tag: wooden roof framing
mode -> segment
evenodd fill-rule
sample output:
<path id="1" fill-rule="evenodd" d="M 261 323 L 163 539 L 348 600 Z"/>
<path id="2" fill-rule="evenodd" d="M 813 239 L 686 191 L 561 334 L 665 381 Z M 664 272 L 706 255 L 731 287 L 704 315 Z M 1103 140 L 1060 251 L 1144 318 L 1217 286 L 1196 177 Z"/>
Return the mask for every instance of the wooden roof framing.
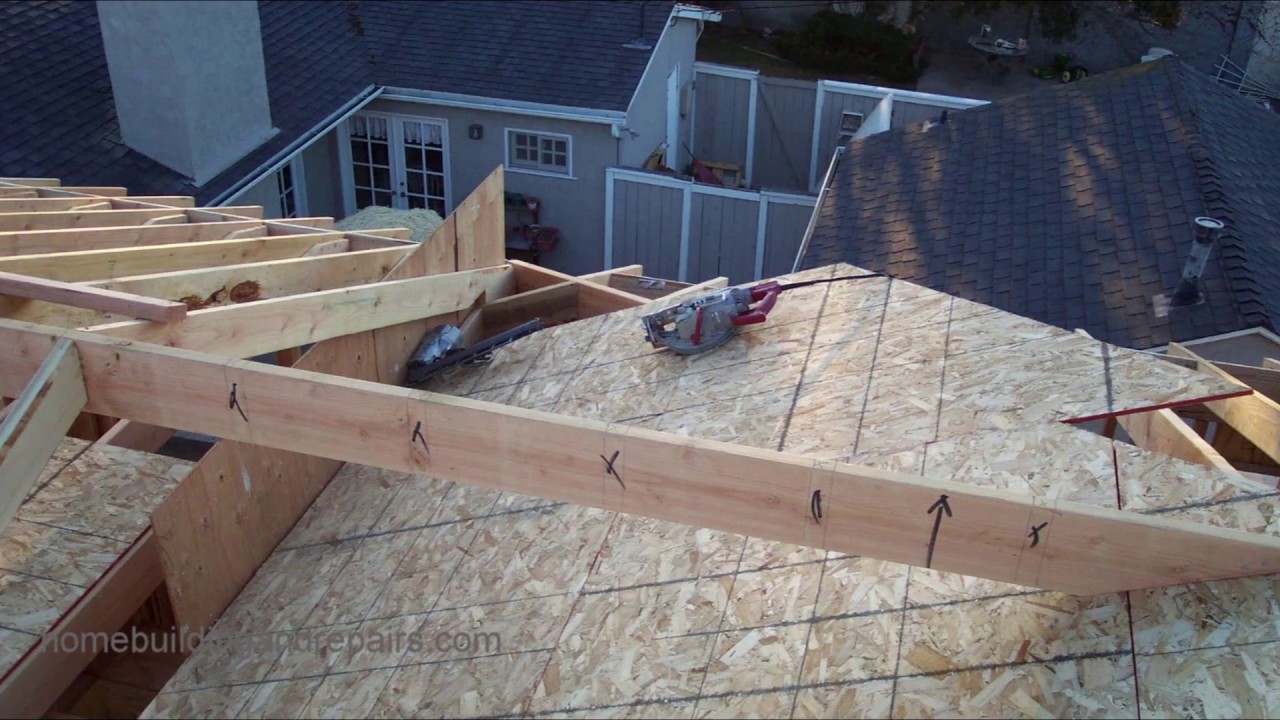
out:
<path id="1" fill-rule="evenodd" d="M 340 233 L 328 218 L 263 221 L 261 208 L 183 208 L 184 199 L 95 196 L 46 183 L 0 182 L 1 200 L 29 210 L 0 214 L 0 357 L 0 396 L 22 397 L 0 427 L 0 441 L 27 448 L 4 478 L 6 508 L 22 501 L 80 408 L 99 417 L 121 418 L 106 438 L 152 451 L 176 428 L 223 438 L 155 508 L 144 545 L 157 555 L 179 622 L 197 629 L 212 625 L 345 463 L 419 474 L 538 497 L 1031 586 L 1091 594 L 1272 573 L 1280 562 L 1280 540 L 1265 535 L 976 485 L 962 475 L 894 471 L 848 462 L 852 458 L 748 447 L 629 424 L 402 388 L 408 355 L 430 326 L 457 323 L 472 339 L 494 334 L 535 316 L 559 323 L 608 315 L 602 350 L 634 349 L 638 316 L 652 299 L 724 285 L 723 278 L 697 287 L 640 277 L 639 266 L 580 278 L 502 258 L 502 176 L 500 168 L 422 246 L 397 240 L 400 231 Z M 1280 440 L 1272 411 L 1250 387 L 1114 348 L 1050 333 L 1041 356 L 1007 357 L 1031 365 L 1053 357 L 1073 386 L 1058 420 L 1119 417 L 1137 442 L 1225 471 L 1214 450 L 1170 416 L 1171 409 L 1203 405 L 1268 455 Z M 0 703 L 40 713 L 48 696 L 29 692 L 30 681 L 57 687 L 74 665 L 35 672 L 30 652 L 0 682 Z M 284 368 L 242 359 L 306 345 L 311 348 Z M 908 297 L 917 319 L 937 293 Z M 1039 407 L 997 412 L 1010 423 Z M 105 583 L 92 594 L 115 604 Z M 153 312 L 180 303 L 182 316 Z M 1040 333 L 1011 323 L 1001 331 Z M 548 331 L 542 343 L 573 335 Z M 958 413 L 946 422 L 973 423 Z"/>

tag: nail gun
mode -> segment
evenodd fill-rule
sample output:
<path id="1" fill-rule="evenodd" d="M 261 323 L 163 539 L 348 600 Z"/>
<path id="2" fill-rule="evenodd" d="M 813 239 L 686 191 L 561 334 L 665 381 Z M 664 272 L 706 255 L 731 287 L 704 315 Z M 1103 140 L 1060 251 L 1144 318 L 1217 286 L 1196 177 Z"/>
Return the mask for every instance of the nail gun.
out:
<path id="1" fill-rule="evenodd" d="M 741 327 L 765 322 L 768 314 L 774 307 L 781 293 L 803 287 L 840 281 L 884 277 L 883 273 L 871 273 L 782 284 L 774 280 L 747 287 L 735 287 L 701 296 L 642 317 L 646 340 L 655 348 L 670 348 L 676 354 L 693 355 L 713 349 L 727 342 Z"/>

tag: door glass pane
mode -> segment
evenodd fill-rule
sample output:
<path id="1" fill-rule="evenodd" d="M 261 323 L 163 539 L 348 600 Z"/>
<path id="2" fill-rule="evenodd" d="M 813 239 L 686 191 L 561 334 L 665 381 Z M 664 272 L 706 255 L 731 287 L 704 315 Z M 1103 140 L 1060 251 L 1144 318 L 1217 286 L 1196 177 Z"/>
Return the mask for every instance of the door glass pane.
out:
<path id="1" fill-rule="evenodd" d="M 410 195 L 408 198 L 408 205 L 410 209 L 422 209 L 426 208 L 426 199 L 421 196 Z"/>
<path id="2" fill-rule="evenodd" d="M 375 194 L 376 204 L 385 207 L 392 207 L 392 196 L 390 192 L 377 192 Z"/>
<path id="3" fill-rule="evenodd" d="M 444 194 L 444 181 L 442 176 L 434 175 L 427 175 L 427 194 L 436 197 L 443 198 Z"/>
<path id="4" fill-rule="evenodd" d="M 354 183 L 359 186 L 369 187 L 371 182 L 371 177 L 370 168 L 364 165 L 354 165 Z"/>
<path id="5" fill-rule="evenodd" d="M 424 177 L 422 173 L 409 171 L 406 176 L 407 184 L 407 192 L 421 194 L 425 191 Z"/>
<path id="6" fill-rule="evenodd" d="M 352 156 L 354 162 L 365 163 L 369 163 L 369 152 L 368 145 L 364 140 L 353 139 L 351 144 L 352 146 Z"/>
<path id="7" fill-rule="evenodd" d="M 436 212 L 443 217 L 445 216 L 445 208 L 443 199 L 437 198 L 430 198 L 428 201 L 428 207 Z"/>
<path id="8" fill-rule="evenodd" d="M 405 150 L 406 168 L 416 169 L 422 167 L 422 161 L 423 152 L 421 148 L 406 145 Z"/>
<path id="9" fill-rule="evenodd" d="M 374 187 L 381 189 L 389 189 L 391 185 L 390 170 L 385 168 L 374 167 L 373 170 Z"/>
<path id="10" fill-rule="evenodd" d="M 369 190 L 357 188 L 355 192 L 355 199 L 357 208 L 362 208 L 370 206 L 372 203 L 372 195 Z"/>
<path id="11" fill-rule="evenodd" d="M 373 142 L 371 147 L 372 155 L 372 160 L 374 164 L 385 166 L 389 166 L 389 156 L 387 144 L 379 142 Z"/>
<path id="12" fill-rule="evenodd" d="M 443 152 L 439 150 L 427 150 L 425 153 L 425 165 L 427 170 L 437 173 L 443 173 Z"/>

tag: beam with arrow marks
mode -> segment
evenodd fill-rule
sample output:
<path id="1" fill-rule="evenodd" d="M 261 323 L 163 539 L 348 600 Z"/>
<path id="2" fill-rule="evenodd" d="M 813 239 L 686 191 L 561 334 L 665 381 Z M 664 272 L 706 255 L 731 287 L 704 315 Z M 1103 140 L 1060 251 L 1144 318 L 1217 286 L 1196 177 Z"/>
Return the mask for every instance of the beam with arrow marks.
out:
<path id="1" fill-rule="evenodd" d="M 1077 594 L 1092 594 L 1272 573 L 1280 571 L 1280 538 L 891 472 L 526 409 L 100 336 L 93 333 L 0 321 L 0 395 L 15 395 L 58 339 L 71 339 L 80 355 L 90 412 L 268 447 L 731 532 Z M 602 467 L 602 453 L 625 479 L 625 488 Z M 815 518 L 814 489 L 821 489 L 821 520 Z M 418 427 L 430 450 L 414 435 Z"/>

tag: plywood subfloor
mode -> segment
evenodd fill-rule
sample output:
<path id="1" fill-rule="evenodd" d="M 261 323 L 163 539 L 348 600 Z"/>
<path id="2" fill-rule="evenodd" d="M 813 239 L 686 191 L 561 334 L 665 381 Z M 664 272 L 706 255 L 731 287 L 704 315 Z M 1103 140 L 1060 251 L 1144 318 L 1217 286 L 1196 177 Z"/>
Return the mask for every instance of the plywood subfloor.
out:
<path id="1" fill-rule="evenodd" d="M 1077 597 L 349 465 L 342 470 L 149 709 L 148 717 L 261 716 L 815 717 L 1276 715 L 1280 710 L 1280 682 L 1272 658 L 1280 643 L 1275 577 L 1089 597 Z M 873 280 L 801 290 L 785 297 L 767 323 L 707 355 L 683 359 L 645 345 L 633 310 L 551 329 L 502 349 L 489 367 L 450 372 L 431 389 L 528 407 L 935 476 L 1084 503 L 1169 514 L 1256 532 L 1275 532 L 1276 492 L 1097 436 L 1060 421 L 1229 393 L 1224 384 L 1158 360 L 904 283 Z M 803 276 L 857 271 L 843 266 Z"/>
<path id="2" fill-rule="evenodd" d="M 191 462 L 68 438 L 64 440 L 8 526 L 0 534 L 0 675 L 8 671 L 120 556 L 150 524 L 150 513 L 191 470 Z"/>

